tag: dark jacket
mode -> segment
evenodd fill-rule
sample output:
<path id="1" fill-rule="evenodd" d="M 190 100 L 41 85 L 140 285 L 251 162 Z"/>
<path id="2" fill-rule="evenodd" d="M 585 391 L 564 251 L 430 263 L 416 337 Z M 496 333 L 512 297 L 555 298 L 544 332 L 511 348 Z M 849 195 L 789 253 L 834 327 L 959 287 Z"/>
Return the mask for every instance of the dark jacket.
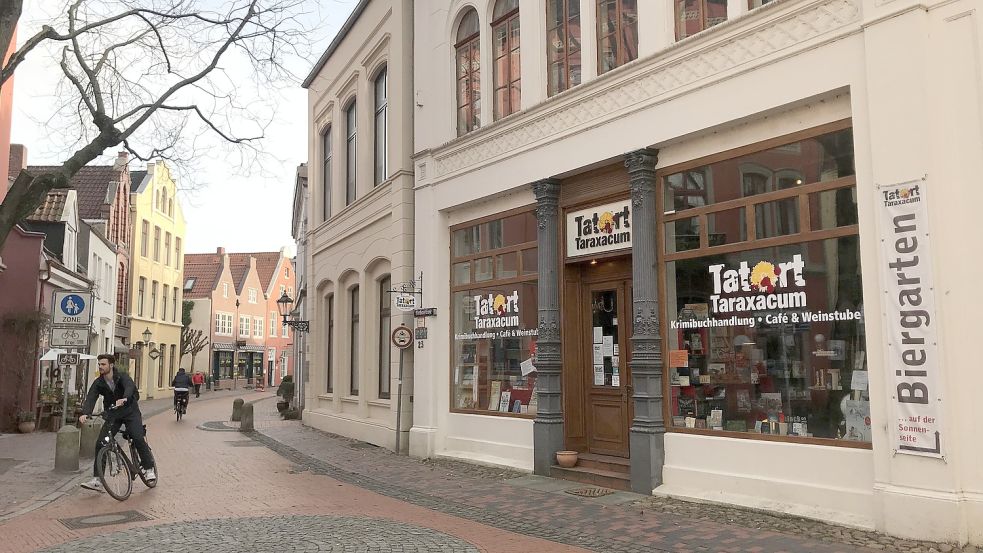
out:
<path id="1" fill-rule="evenodd" d="M 174 378 L 171 384 L 172 387 L 177 388 L 192 388 L 193 386 L 191 378 L 187 373 L 180 369 Z"/>
<path id="2" fill-rule="evenodd" d="M 90 385 L 81 413 L 87 416 L 91 415 L 98 397 L 102 396 L 105 410 L 109 410 L 117 400 L 126 398 L 127 402 L 118 412 L 120 417 L 137 409 L 139 394 L 133 381 L 127 374 L 118 372 L 114 367 L 112 374 L 116 390 L 111 389 L 105 380 L 101 375 Z"/>

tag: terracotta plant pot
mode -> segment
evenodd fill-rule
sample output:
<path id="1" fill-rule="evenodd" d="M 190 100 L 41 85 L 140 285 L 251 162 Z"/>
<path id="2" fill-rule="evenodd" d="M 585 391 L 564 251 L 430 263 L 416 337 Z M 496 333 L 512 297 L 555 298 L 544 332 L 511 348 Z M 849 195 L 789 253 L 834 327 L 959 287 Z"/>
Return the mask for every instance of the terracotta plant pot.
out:
<path id="1" fill-rule="evenodd" d="M 34 432 L 35 428 L 35 421 L 24 421 L 19 423 L 18 424 L 18 428 L 19 432 L 24 433 L 29 433 Z"/>
<path id="2" fill-rule="evenodd" d="M 570 468 L 575 466 L 578 460 L 578 452 L 574 451 L 558 451 L 556 454 L 556 459 L 559 466 L 565 468 Z"/>

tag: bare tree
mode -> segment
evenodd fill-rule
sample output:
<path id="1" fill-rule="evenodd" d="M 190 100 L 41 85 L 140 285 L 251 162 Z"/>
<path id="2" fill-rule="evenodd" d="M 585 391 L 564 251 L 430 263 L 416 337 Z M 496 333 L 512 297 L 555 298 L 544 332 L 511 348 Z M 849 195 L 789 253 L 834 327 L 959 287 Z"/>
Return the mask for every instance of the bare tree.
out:
<path id="1" fill-rule="evenodd" d="M 300 19 L 303 0 L 69 0 L 62 14 L 25 39 L 20 48 L 11 52 L 0 70 L 0 86 L 7 82 L 31 55 L 54 57 L 61 72 L 57 104 L 49 122 L 52 137 L 68 137 L 65 152 L 72 152 L 56 170 L 36 173 L 21 171 L 0 206 L 0 249 L 13 226 L 32 213 L 51 189 L 70 188 L 72 177 L 106 150 L 121 145 L 137 159 L 187 160 L 194 152 L 196 139 L 209 131 L 249 155 L 258 153 L 257 145 L 269 120 L 257 115 L 253 104 L 262 93 L 293 78 L 283 61 L 290 56 L 305 56 L 306 34 Z M 22 11 L 23 0 L 1 0 L 0 5 L 0 50 L 10 43 Z M 249 82 L 233 78 L 226 68 L 248 69 Z"/>
<path id="2" fill-rule="evenodd" d="M 209 339 L 205 337 L 203 331 L 194 329 L 184 326 L 182 330 L 180 342 L 181 354 L 181 358 L 185 355 L 191 355 L 191 361 L 190 372 L 194 372 L 195 357 L 199 353 L 208 345 Z"/>

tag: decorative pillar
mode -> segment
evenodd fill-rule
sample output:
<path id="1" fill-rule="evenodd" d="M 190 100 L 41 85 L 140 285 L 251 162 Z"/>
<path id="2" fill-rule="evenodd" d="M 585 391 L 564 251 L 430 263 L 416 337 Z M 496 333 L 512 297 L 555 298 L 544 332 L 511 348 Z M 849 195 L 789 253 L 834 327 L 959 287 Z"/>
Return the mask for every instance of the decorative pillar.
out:
<path id="1" fill-rule="evenodd" d="M 634 417 L 630 431 L 630 468 L 632 492 L 648 495 L 662 483 L 665 426 L 663 412 L 661 343 L 659 319 L 657 249 L 656 176 L 657 150 L 641 149 L 627 154 L 625 164 L 628 171 L 632 211 L 633 329 L 631 340 L 632 355 L 630 363 L 633 389 Z"/>
<path id="2" fill-rule="evenodd" d="M 535 212 L 538 224 L 538 314 L 539 318 L 536 354 L 538 408 L 534 426 L 534 474 L 549 476 L 557 451 L 564 449 L 564 441 L 561 380 L 562 376 L 562 362 L 559 320 L 559 231 L 558 227 L 560 183 L 547 178 L 533 184 L 537 205 Z"/>

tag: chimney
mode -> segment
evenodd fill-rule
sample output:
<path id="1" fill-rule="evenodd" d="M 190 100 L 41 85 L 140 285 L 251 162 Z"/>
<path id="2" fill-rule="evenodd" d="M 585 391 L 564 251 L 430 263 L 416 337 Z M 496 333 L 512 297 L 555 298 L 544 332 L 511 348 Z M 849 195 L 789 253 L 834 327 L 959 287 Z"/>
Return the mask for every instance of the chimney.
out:
<path id="1" fill-rule="evenodd" d="M 127 165 L 128 161 L 128 152 L 124 150 L 125 151 L 119 151 L 117 159 L 114 164 L 114 170 L 118 171 L 123 169 Z"/>
<path id="2" fill-rule="evenodd" d="M 226 251 L 224 247 L 219 247 L 216 249 L 216 253 L 219 255 L 225 255 Z"/>
<path id="3" fill-rule="evenodd" d="M 9 178 L 16 178 L 17 174 L 27 166 L 27 147 L 21 144 L 10 144 L 9 161 L 9 169 L 8 174 Z"/>

